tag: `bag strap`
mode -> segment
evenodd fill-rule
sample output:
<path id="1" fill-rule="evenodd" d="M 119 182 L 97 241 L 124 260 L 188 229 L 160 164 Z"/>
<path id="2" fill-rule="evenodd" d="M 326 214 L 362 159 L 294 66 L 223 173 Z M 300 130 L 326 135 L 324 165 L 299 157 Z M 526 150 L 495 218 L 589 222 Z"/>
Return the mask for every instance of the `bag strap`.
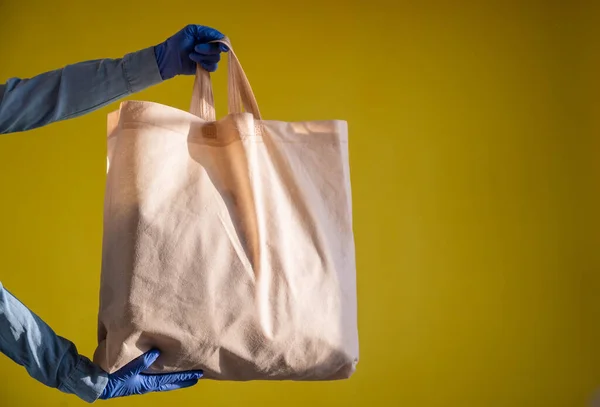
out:
<path id="1" fill-rule="evenodd" d="M 261 120 L 261 117 L 257 102 L 249 82 L 237 57 L 229 41 L 226 37 L 225 39 L 211 42 L 216 43 L 221 43 L 229 48 L 228 57 L 228 114 L 237 114 L 243 111 L 251 113 L 256 120 Z M 207 121 L 215 121 L 216 117 L 210 73 L 205 70 L 198 64 L 197 66 L 190 109 L 191 113 Z"/>
<path id="2" fill-rule="evenodd" d="M 205 71 L 199 64 L 197 64 L 190 107 L 190 112 L 204 120 L 212 122 L 216 120 L 216 114 L 214 104 L 214 99 L 209 71 Z"/>

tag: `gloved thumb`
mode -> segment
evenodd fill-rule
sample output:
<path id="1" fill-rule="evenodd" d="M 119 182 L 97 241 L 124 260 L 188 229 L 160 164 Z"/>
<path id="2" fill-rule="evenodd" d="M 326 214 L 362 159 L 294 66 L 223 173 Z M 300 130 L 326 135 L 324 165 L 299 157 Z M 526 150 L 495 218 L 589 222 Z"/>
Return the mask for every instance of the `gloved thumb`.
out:
<path id="1" fill-rule="evenodd" d="M 160 351 L 156 349 L 153 349 L 135 359 L 121 369 L 124 374 L 134 376 L 138 375 L 149 368 L 158 358 L 160 355 Z"/>

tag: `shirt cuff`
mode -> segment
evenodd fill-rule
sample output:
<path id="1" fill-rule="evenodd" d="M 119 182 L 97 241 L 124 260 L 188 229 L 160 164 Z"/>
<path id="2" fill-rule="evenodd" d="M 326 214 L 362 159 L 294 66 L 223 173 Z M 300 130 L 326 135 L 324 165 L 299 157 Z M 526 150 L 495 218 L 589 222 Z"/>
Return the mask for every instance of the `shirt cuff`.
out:
<path id="1" fill-rule="evenodd" d="M 154 47 L 149 47 L 139 51 L 127 54 L 123 59 L 123 67 L 126 80 L 127 80 L 130 93 L 135 93 L 162 82 L 163 81 L 158 67 L 154 51 Z"/>
<path id="2" fill-rule="evenodd" d="M 108 374 L 98 366 L 94 364 L 86 357 L 79 355 L 77 363 L 75 367 L 67 377 L 61 384 L 68 392 L 76 395 L 88 403 L 92 403 L 98 399 L 106 386 L 108 382 Z"/>

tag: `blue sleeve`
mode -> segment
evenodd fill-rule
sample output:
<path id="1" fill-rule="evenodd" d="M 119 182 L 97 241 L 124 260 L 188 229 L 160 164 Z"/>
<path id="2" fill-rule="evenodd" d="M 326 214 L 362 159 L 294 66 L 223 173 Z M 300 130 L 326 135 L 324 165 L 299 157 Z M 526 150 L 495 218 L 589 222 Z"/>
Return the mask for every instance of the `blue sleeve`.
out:
<path id="1" fill-rule="evenodd" d="M 152 46 L 137 52 L 131 53 L 120 59 L 105 59 L 89 61 L 71 65 L 27 79 L 11 78 L 4 84 L 0 84 L 0 134 L 24 131 L 40 127 L 51 123 L 76 117 L 100 108 L 114 101 L 158 83 L 162 81 Z"/>
<path id="2" fill-rule="evenodd" d="M 0 282 L 0 351 L 17 363 L 25 367 L 31 377 L 50 387 L 56 388 L 66 393 L 74 394 L 87 402 L 92 403 L 100 396 L 108 381 L 108 374 L 94 364 L 86 357 L 79 355 L 75 345 L 71 342 L 55 334 L 53 330 L 4 288 Z"/>

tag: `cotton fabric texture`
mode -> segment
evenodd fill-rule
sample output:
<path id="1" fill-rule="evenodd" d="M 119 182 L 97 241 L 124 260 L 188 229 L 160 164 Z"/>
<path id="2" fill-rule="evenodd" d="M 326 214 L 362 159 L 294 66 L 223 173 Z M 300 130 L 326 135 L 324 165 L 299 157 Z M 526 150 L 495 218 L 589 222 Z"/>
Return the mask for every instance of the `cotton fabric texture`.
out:
<path id="1" fill-rule="evenodd" d="M 329 380 L 350 378 L 358 362 L 358 343 L 355 251 L 353 234 L 347 122 L 338 120 L 295 122 L 262 120 L 252 89 L 232 48 L 228 60 L 228 115 L 216 121 L 210 75 L 198 67 L 190 112 L 152 102 L 126 101 L 108 117 L 108 167 L 105 196 L 103 250 L 98 336 L 99 344 L 93 360 L 110 373 L 152 348 L 161 349 L 161 356 L 153 366 L 154 373 L 202 369 L 206 378 L 221 380 Z M 292 96 L 283 94 L 282 104 Z"/>

